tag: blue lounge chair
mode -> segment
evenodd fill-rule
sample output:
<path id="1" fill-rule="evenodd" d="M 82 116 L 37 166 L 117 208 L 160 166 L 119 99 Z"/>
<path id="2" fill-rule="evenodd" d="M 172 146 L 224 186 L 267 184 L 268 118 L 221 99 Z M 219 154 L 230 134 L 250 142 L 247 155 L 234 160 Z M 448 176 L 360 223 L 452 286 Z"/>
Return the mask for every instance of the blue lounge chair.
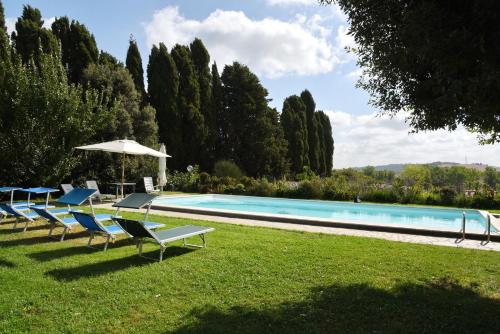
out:
<path id="1" fill-rule="evenodd" d="M 106 252 L 110 239 L 113 243 L 116 238 L 116 236 L 121 234 L 125 234 L 125 232 L 120 226 L 115 224 L 111 225 L 105 226 L 97 219 L 91 214 L 79 212 L 71 212 L 77 222 L 81 224 L 90 234 L 89 240 L 87 246 L 91 248 L 96 248 L 91 246 L 91 243 L 95 235 L 101 235 L 105 237 L 106 241 L 103 250 Z"/>
<path id="2" fill-rule="evenodd" d="M 144 222 L 119 218 L 113 218 L 113 221 L 117 222 L 124 230 L 138 241 L 139 256 L 150 259 L 157 260 L 142 255 L 142 249 L 144 241 L 152 241 L 160 246 L 160 250 L 159 261 L 162 261 L 164 252 L 166 248 L 167 243 L 182 239 L 184 246 L 188 246 L 200 248 L 205 248 L 206 246 L 205 234 L 214 231 L 214 228 L 189 225 L 178 227 L 157 232 L 152 231 Z M 197 235 L 202 239 L 202 245 L 187 244 L 186 239 Z"/>
<path id="3" fill-rule="evenodd" d="M 104 251 L 106 250 L 110 240 L 113 242 L 119 234 L 128 234 L 120 226 L 115 224 L 109 225 L 103 225 L 99 220 L 95 218 L 93 214 L 84 213 L 80 212 L 71 212 L 76 220 L 86 229 L 89 231 L 90 235 L 88 245 L 88 247 L 91 247 L 91 242 L 95 235 L 102 235 L 106 237 L 106 242 L 104 247 Z M 155 223 L 147 223 L 147 226 L 151 229 L 158 228 L 164 226 L 163 224 Z"/>
<path id="4" fill-rule="evenodd" d="M 74 226 L 79 225 L 74 217 L 62 217 L 64 218 L 59 217 L 52 212 L 46 209 L 40 208 L 33 208 L 33 212 L 34 211 L 42 218 L 46 220 L 50 223 L 50 227 L 48 235 L 49 238 L 53 238 L 52 235 L 54 228 L 59 226 L 63 227 L 63 231 L 61 236 L 58 240 L 63 241 L 67 231 L 71 231 Z"/>
<path id="5" fill-rule="evenodd" d="M 25 226 L 23 230 L 24 233 L 27 230 L 28 224 L 33 222 L 39 217 L 36 213 L 30 212 L 25 212 L 14 206 L 7 204 L 0 203 L 0 209 L 6 213 L 7 215 L 11 215 L 15 217 L 16 219 L 13 226 L 13 229 L 15 229 L 20 220 L 24 219 L 25 221 Z"/>
<path id="6" fill-rule="evenodd" d="M 95 214 L 94 209 L 92 203 L 92 197 L 97 190 L 94 189 L 75 188 L 68 193 L 64 195 L 57 200 L 57 203 L 63 204 L 67 205 L 69 211 L 76 211 L 71 208 L 72 205 L 77 206 L 81 205 L 88 200 L 93 214 L 96 219 L 100 221 L 111 220 L 112 214 Z"/>

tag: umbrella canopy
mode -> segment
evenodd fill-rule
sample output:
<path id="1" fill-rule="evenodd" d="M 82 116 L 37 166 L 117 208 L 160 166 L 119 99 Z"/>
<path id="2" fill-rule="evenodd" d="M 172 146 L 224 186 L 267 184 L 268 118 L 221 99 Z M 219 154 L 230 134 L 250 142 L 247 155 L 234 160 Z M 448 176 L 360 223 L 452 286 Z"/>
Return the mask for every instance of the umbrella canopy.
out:
<path id="1" fill-rule="evenodd" d="M 166 180 L 167 182 L 166 175 L 166 157 L 160 157 L 159 159 L 159 163 L 158 182 L 160 187 L 162 187 L 166 185 Z M 164 153 L 166 156 L 166 149 L 164 144 L 162 143 L 160 147 L 160 152 Z"/>
<path id="2" fill-rule="evenodd" d="M 100 151 L 116 153 L 122 153 L 122 169 L 121 190 L 121 194 L 123 198 L 124 171 L 125 167 L 125 154 L 136 155 L 147 155 L 162 158 L 170 157 L 169 155 L 142 145 L 132 140 L 123 139 L 125 140 L 118 140 L 83 146 L 76 147 L 76 149 L 95 151 Z"/>
<path id="3" fill-rule="evenodd" d="M 132 140 L 118 140 L 100 143 L 91 145 L 75 147 L 78 149 L 102 151 L 109 152 L 126 154 L 135 155 L 148 155 L 161 158 L 162 156 L 163 158 L 170 157 L 165 153 L 163 153 L 142 145 Z"/>

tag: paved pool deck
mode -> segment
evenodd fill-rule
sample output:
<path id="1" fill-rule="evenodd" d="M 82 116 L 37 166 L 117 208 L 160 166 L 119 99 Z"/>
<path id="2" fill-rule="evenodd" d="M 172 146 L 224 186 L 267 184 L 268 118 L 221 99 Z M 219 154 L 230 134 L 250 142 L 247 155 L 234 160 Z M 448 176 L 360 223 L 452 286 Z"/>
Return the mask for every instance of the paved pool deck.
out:
<path id="1" fill-rule="evenodd" d="M 354 236 L 384 239 L 394 241 L 443 246 L 494 251 L 500 252 L 500 242 L 493 242 L 485 243 L 484 241 L 472 240 L 458 240 L 454 238 L 438 237 L 396 233 L 390 232 L 371 231 L 333 227 L 317 226 L 301 224 L 277 222 L 258 220 L 237 218 L 223 217 L 215 215 L 205 215 L 162 210 L 155 210 L 151 209 L 149 215 L 155 215 L 180 218 L 185 218 L 197 220 L 210 221 L 239 225 L 264 227 L 306 232 Z M 97 209 L 101 209 L 116 210 L 112 207 L 112 203 L 104 203 L 93 206 Z M 140 212 L 145 213 L 145 210 L 125 209 L 121 209 L 121 211 Z"/>

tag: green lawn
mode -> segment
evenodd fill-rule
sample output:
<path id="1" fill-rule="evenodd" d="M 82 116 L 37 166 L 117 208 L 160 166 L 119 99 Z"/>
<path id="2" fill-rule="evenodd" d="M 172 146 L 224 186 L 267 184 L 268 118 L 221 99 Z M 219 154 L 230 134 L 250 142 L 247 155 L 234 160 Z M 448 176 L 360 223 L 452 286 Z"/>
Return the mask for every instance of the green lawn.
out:
<path id="1" fill-rule="evenodd" d="M 500 253 L 394 242 L 365 238 L 305 233 L 151 216 L 171 227 L 186 224 L 214 226 L 216 231 L 207 235 L 208 248 L 199 250 L 183 249 L 180 242 L 169 247 L 161 264 L 139 258 L 135 247 L 127 240 L 119 240 L 105 252 L 88 249 L 84 246 L 87 240 L 85 232 L 70 235 L 63 243 L 46 239 L 47 228 L 40 223 L 26 233 L 12 232 L 10 221 L 0 223 L 0 333 L 67 333 L 336 333 L 500 333 Z M 157 247 L 148 243 L 145 250 L 156 257 Z M 139 218 L 143 215 L 124 213 L 124 217 Z"/>

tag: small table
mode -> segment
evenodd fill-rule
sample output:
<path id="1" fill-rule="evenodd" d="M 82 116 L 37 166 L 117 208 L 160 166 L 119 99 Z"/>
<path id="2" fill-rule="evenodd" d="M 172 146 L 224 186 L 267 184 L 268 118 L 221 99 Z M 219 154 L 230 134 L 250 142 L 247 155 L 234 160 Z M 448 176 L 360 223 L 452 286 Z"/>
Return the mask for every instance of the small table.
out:
<path id="1" fill-rule="evenodd" d="M 122 184 L 121 182 L 112 182 L 114 183 L 109 183 L 110 185 L 114 185 L 116 189 L 116 197 L 118 200 L 119 196 L 119 191 Z M 124 182 L 123 185 L 125 189 L 125 186 L 132 186 L 134 194 L 135 192 L 136 183 L 128 182 Z M 125 196 L 125 190 L 123 195 Z"/>
<path id="2" fill-rule="evenodd" d="M 21 189 L 20 191 L 28 193 L 27 206 L 31 206 L 30 200 L 31 198 L 31 194 L 46 194 L 45 208 L 49 208 L 48 201 L 49 203 L 50 193 L 56 192 L 60 192 L 59 191 L 58 189 L 41 187 L 37 187 L 33 188 Z"/>

